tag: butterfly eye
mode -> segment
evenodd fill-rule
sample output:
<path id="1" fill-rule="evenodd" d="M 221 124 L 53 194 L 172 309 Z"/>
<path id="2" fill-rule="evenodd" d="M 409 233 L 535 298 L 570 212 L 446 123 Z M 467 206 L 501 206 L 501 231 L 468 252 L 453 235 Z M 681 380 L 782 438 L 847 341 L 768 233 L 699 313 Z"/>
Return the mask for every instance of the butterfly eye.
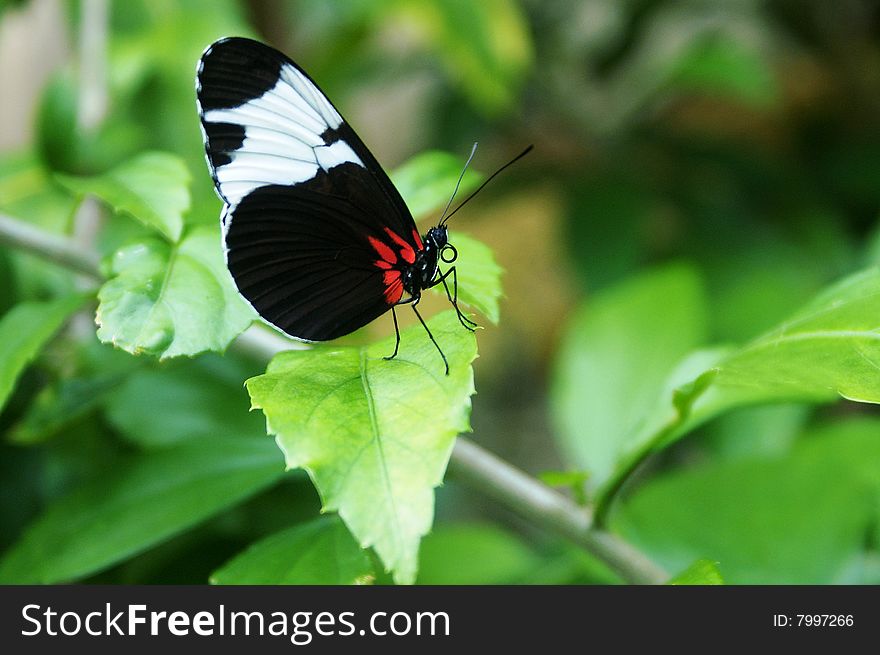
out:
<path id="1" fill-rule="evenodd" d="M 456 261 L 458 254 L 456 248 L 450 244 L 446 244 L 443 248 L 440 253 L 441 260 L 445 263 L 450 264 Z"/>

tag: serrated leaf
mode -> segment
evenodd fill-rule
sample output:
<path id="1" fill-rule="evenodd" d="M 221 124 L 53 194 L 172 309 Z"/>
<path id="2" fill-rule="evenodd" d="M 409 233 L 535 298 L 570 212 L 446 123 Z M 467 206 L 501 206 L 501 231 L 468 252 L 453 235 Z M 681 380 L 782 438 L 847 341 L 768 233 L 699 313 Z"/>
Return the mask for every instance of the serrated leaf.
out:
<path id="1" fill-rule="evenodd" d="M 466 159 L 443 151 L 427 151 L 414 156 L 391 173 L 391 179 L 403 198 L 413 216 L 418 220 L 435 210 L 440 211 L 446 204 L 453 193 Z M 484 177 L 470 166 L 462 179 L 458 193 L 461 198 L 479 185 Z"/>
<path id="2" fill-rule="evenodd" d="M 711 560 L 704 559 L 700 559 L 683 571 L 670 579 L 666 584 L 679 586 L 688 585 L 720 585 L 724 584 L 721 574 L 718 568 L 718 563 Z"/>
<path id="3" fill-rule="evenodd" d="M 372 582 L 374 576 L 369 557 L 359 546 L 341 520 L 337 517 L 329 516 L 292 527 L 260 540 L 225 564 L 211 575 L 212 584 L 263 585 L 290 584 L 295 585 L 338 585 L 367 584 Z"/>
<path id="4" fill-rule="evenodd" d="M 191 176 L 183 161 L 175 155 L 163 152 L 147 152 L 131 159 L 103 174 L 89 177 L 80 177 L 58 174 L 57 180 L 75 194 L 96 196 L 109 205 L 117 212 L 127 213 L 166 236 L 171 242 L 178 242 L 183 226 L 183 214 L 190 208 L 190 197 L 189 188 Z"/>
<path id="5" fill-rule="evenodd" d="M 284 452 L 288 466 L 306 468 L 315 483 L 326 511 L 337 511 L 363 547 L 372 546 L 398 583 L 412 583 L 416 576 L 419 539 L 430 529 L 433 517 L 433 488 L 441 483 L 456 434 L 469 429 L 470 396 L 474 391 L 471 363 L 476 356 L 476 337 L 460 325 L 453 310 L 436 315 L 428 325 L 449 360 L 449 376 L 444 375 L 443 361 L 419 324 L 402 332 L 398 357 L 391 361 L 383 359 L 393 351 L 393 337 L 365 347 L 326 347 L 281 353 L 272 360 L 265 374 L 246 381 L 254 408 L 262 409 L 267 419 L 267 428 Z"/>
<path id="6" fill-rule="evenodd" d="M 500 316 L 499 302 L 502 296 L 501 277 L 503 270 L 497 263 L 490 248 L 478 240 L 465 234 L 450 232 L 450 241 L 458 251 L 458 257 L 455 262 L 458 279 L 458 298 L 460 302 L 479 311 L 494 324 L 498 323 Z M 434 290 L 445 295 L 445 291 L 440 284 Z M 452 282 L 450 277 L 447 282 Z"/>
<path id="7" fill-rule="evenodd" d="M 99 291 L 99 305 L 96 318 L 99 339 L 132 353 L 156 355 L 162 359 L 183 355 L 190 356 L 210 350 L 223 351 L 235 337 L 253 321 L 255 315 L 238 294 L 224 265 L 217 229 L 205 226 L 192 229 L 179 244 L 171 244 L 161 239 L 148 239 L 125 246 L 114 254 L 110 268 L 110 278 Z"/>
<path id="8" fill-rule="evenodd" d="M 208 439 L 139 456 L 97 478 L 47 508 L 0 560 L 0 582 L 18 584 L 37 583 L 48 584 L 74 580 L 93 573 L 146 549 L 200 522 L 277 481 L 284 471 L 276 449 L 262 439 Z"/>
<path id="9" fill-rule="evenodd" d="M 0 409 L 5 405 L 18 377 L 25 368 L 37 355 L 47 342 L 76 310 L 84 304 L 87 296 L 79 295 L 72 295 L 49 301 L 30 301 L 19 303 L 0 318 Z"/>

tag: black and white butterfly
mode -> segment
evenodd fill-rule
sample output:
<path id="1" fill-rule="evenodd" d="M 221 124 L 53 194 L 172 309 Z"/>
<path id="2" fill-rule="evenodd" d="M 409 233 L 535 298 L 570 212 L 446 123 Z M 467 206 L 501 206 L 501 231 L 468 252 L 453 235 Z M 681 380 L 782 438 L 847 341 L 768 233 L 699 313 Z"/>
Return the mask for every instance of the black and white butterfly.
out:
<path id="1" fill-rule="evenodd" d="M 476 325 L 458 309 L 456 267 L 440 272 L 440 263 L 452 264 L 458 254 L 449 241 L 444 219 L 421 236 L 406 204 L 376 159 L 310 77 L 286 56 L 271 47 L 249 39 L 235 37 L 218 40 L 205 50 L 198 65 L 196 90 L 208 164 L 219 196 L 225 202 L 221 217 L 226 264 L 239 291 L 263 319 L 291 337 L 305 341 L 325 341 L 349 334 L 391 309 L 397 338 L 392 358 L 397 355 L 400 339 L 395 306 L 410 304 L 449 369 L 446 358 L 417 309 L 422 291 L 442 283 L 462 325 L 472 331 Z"/>

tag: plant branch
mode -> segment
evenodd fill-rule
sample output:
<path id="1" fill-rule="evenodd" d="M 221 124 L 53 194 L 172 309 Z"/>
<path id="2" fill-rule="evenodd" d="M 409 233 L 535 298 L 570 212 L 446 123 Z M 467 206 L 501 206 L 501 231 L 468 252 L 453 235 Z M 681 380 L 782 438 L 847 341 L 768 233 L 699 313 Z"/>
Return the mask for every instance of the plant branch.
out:
<path id="1" fill-rule="evenodd" d="M 464 437 L 459 437 L 453 450 L 449 466 L 450 473 L 468 485 L 494 499 L 530 521 L 579 545 L 605 563 L 628 582 L 638 584 L 660 584 L 669 576 L 631 544 L 608 532 L 593 528 L 593 512 L 576 504 L 566 497 Z M 0 242 L 19 248 L 97 279 L 102 279 L 96 254 L 83 253 L 71 239 L 47 233 L 42 230 L 0 214 Z M 255 324 L 240 336 L 235 344 L 253 353 L 268 358 L 281 351 L 300 346 Z"/>
<path id="2" fill-rule="evenodd" d="M 604 562 L 625 580 L 635 584 L 660 584 L 669 578 L 668 574 L 658 567 L 633 546 L 611 533 L 594 529 L 592 511 L 575 504 L 566 497 L 464 437 L 458 437 L 450 461 L 449 471 L 457 478 L 501 503 L 532 522 L 560 535 L 579 545 Z"/>
<path id="3" fill-rule="evenodd" d="M 97 280 L 102 280 L 98 254 L 86 252 L 71 239 L 50 233 L 19 220 L 0 214 L 0 242 L 23 250 Z"/>

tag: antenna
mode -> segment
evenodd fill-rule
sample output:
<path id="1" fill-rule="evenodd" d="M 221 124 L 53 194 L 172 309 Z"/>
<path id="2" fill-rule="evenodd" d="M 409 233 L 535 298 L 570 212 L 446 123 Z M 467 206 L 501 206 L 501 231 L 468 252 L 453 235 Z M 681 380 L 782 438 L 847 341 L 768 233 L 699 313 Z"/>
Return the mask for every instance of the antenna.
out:
<path id="1" fill-rule="evenodd" d="M 493 179 L 500 173 L 530 152 L 534 146 L 530 145 L 518 155 L 497 170 L 488 178 L 473 192 L 450 213 L 443 219 L 441 218 L 439 225 L 443 225 L 460 209 L 469 201 L 474 197 Z"/>
<path id="2" fill-rule="evenodd" d="M 445 216 L 458 191 L 464 175 L 475 154 L 476 150 L 478 146 L 478 142 L 474 142 L 469 156 L 463 168 L 456 184 L 453 192 L 442 213 L 438 224 L 442 225 Z"/>

